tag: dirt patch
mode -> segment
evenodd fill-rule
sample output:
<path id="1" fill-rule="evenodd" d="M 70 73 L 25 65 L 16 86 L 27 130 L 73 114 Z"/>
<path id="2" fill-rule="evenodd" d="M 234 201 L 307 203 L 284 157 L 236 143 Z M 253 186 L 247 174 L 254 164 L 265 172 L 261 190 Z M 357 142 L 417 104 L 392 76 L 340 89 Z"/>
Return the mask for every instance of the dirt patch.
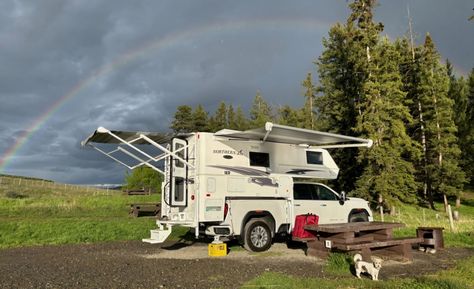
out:
<path id="1" fill-rule="evenodd" d="M 267 271 L 306 277 L 328 276 L 324 272 L 324 261 L 314 258 L 305 256 L 303 247 L 289 248 L 283 243 L 276 243 L 269 251 L 262 254 L 249 253 L 236 247 L 225 257 L 212 258 L 207 256 L 207 243 L 167 243 L 163 245 L 152 245 L 136 241 L 129 242 L 114 242 L 99 244 L 32 247 L 0 250 L 0 288 L 238 288 L 245 282 Z M 474 255 L 474 249 L 454 249 L 440 250 L 434 255 L 414 251 L 415 258 L 413 263 L 404 263 L 387 260 L 380 273 L 380 279 L 416 276 L 446 269 L 453 266 L 457 260 Z"/>

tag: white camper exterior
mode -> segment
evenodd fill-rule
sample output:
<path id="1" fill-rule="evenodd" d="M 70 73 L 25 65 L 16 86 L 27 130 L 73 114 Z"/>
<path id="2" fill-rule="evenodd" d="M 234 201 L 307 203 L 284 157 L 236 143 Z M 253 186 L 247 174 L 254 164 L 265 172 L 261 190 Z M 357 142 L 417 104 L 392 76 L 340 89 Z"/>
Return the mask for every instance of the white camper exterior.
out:
<path id="1" fill-rule="evenodd" d="M 239 238 L 248 250 L 263 251 L 269 248 L 273 237 L 278 234 L 290 234 L 294 224 L 295 216 L 310 213 L 319 215 L 319 223 L 341 223 L 353 221 L 372 221 L 372 214 L 366 201 L 355 198 L 348 198 L 335 192 L 325 185 L 309 181 L 316 179 L 337 179 L 339 168 L 325 148 L 362 146 L 371 147 L 371 141 L 362 139 L 289 127 L 268 123 L 264 128 L 245 131 L 222 130 L 216 133 L 205 133 L 199 132 L 175 136 L 147 133 L 135 133 L 110 131 L 101 127 L 82 144 L 91 145 L 108 156 L 132 169 L 140 165 L 147 165 L 163 173 L 165 177 L 162 187 L 162 203 L 161 217 L 157 222 L 158 228 L 151 231 L 151 237 L 143 241 L 153 243 L 163 242 L 170 234 L 174 224 L 193 228 L 197 237 L 201 234 L 220 237 Z M 97 145 L 99 143 L 119 144 L 115 150 L 106 151 Z M 118 157 L 119 153 L 135 160 L 136 164 L 132 166 Z M 145 144 L 153 146 L 159 153 L 153 154 L 140 148 Z M 160 169 L 152 164 L 164 160 L 164 169 Z"/>

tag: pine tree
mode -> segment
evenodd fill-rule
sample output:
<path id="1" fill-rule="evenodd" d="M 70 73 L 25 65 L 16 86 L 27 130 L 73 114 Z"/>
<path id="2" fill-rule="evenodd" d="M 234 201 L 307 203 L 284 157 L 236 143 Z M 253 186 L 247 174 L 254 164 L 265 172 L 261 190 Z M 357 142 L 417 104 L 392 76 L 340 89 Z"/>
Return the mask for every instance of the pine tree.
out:
<path id="1" fill-rule="evenodd" d="M 236 126 L 236 114 L 235 112 L 232 104 L 231 103 L 228 107 L 227 112 L 227 128 L 231 128 Z"/>
<path id="2" fill-rule="evenodd" d="M 219 105 L 213 116 L 210 121 L 212 129 L 214 132 L 228 127 L 227 112 L 227 108 L 226 103 L 222 101 Z"/>
<path id="3" fill-rule="evenodd" d="M 253 104 L 250 111 L 250 123 L 251 127 L 255 128 L 264 126 L 266 122 L 272 121 L 272 110 L 270 106 L 263 98 L 258 91 L 254 99 Z"/>
<path id="4" fill-rule="evenodd" d="M 420 71 L 421 67 L 420 63 L 421 53 L 421 47 L 415 47 L 411 36 L 409 40 L 405 38 L 397 40 L 395 44 L 400 55 L 399 70 L 402 78 L 403 90 L 406 94 L 404 102 L 409 109 L 413 121 L 407 124 L 407 131 L 414 144 L 413 148 L 416 152 L 411 160 L 415 168 L 415 179 L 420 184 L 418 192 L 421 200 L 425 201 L 429 200 L 428 191 L 427 151 L 426 138 L 425 109 L 424 105 L 420 99 L 421 76 Z"/>
<path id="5" fill-rule="evenodd" d="M 461 142 L 462 148 L 462 164 L 467 175 L 470 180 L 470 185 L 474 187 L 474 69 L 473 67 L 467 81 L 468 85 L 467 102 L 466 118 L 465 119 L 463 138 Z"/>
<path id="6" fill-rule="evenodd" d="M 466 82 L 463 77 L 457 78 L 456 77 L 453 72 L 453 68 L 448 58 L 446 61 L 446 69 L 449 80 L 449 84 L 448 97 L 453 100 L 453 115 L 454 121 L 458 129 L 458 133 L 457 134 L 458 138 L 462 138 L 461 134 L 463 133 L 463 127 L 466 122 L 466 117 L 468 97 L 467 93 L 468 91 L 468 86 Z"/>
<path id="7" fill-rule="evenodd" d="M 175 111 L 174 120 L 172 121 L 171 130 L 172 128 L 175 133 L 185 133 L 192 132 L 194 128 L 193 117 L 193 110 L 191 106 L 187 105 L 180 105 L 182 106 L 178 106 L 176 113 Z"/>
<path id="8" fill-rule="evenodd" d="M 466 176 L 459 166 L 459 161 L 460 151 L 457 143 L 456 130 L 456 126 L 453 119 L 453 101 L 448 97 L 449 83 L 449 78 L 444 67 L 441 65 L 439 57 L 434 44 L 429 34 L 427 34 L 425 40 L 422 51 L 420 61 L 420 72 L 419 99 L 425 111 L 424 118 L 426 134 L 426 169 L 428 173 L 428 194 L 430 205 L 434 207 L 433 196 L 443 196 L 446 206 L 447 202 L 447 196 L 455 196 L 460 194 Z"/>
<path id="9" fill-rule="evenodd" d="M 235 115 L 235 122 L 230 124 L 229 128 L 232 129 L 243 131 L 249 129 L 250 127 L 249 121 L 246 116 L 241 106 L 239 105 L 237 108 Z"/>
<path id="10" fill-rule="evenodd" d="M 367 56 L 369 76 L 361 92 L 364 101 L 359 103 L 360 114 L 357 120 L 356 130 L 366 137 L 375 141 L 372 149 L 360 151 L 359 160 L 365 164 L 363 173 L 357 182 L 356 194 L 374 200 L 380 197 L 389 203 L 400 201 L 411 203 L 416 202 L 416 183 L 413 175 L 414 169 L 412 164 L 406 157 L 417 151 L 412 149 L 412 142 L 405 129 L 405 123 L 411 122 L 411 117 L 408 109 L 403 102 L 405 94 L 402 90 L 403 85 L 398 70 L 398 61 L 400 57 L 394 46 L 385 38 L 376 46 L 372 47 L 370 55 Z"/>
<path id="11" fill-rule="evenodd" d="M 204 109 L 204 107 L 200 104 L 194 109 L 192 117 L 193 124 L 192 127 L 192 131 L 197 132 L 205 132 L 209 131 L 208 114 Z"/>
<path id="12" fill-rule="evenodd" d="M 469 149 L 471 142 L 468 137 L 473 123 L 469 119 L 470 107 L 468 106 L 469 100 L 469 86 L 468 81 L 463 78 L 465 77 L 456 78 L 453 72 L 453 68 L 449 60 L 446 60 L 446 69 L 449 80 L 449 85 L 448 96 L 453 102 L 453 116 L 455 124 L 457 128 L 457 137 L 461 151 L 461 155 L 459 164 L 468 177 L 472 175 L 468 173 L 470 169 L 469 159 L 472 158 Z M 457 204 L 459 204 L 461 200 L 457 199 Z"/>
<path id="13" fill-rule="evenodd" d="M 361 115 L 360 103 L 364 101 L 362 93 L 363 87 L 369 76 L 367 57 L 378 42 L 379 34 L 383 29 L 383 25 L 379 23 L 374 23 L 372 10 L 376 5 L 374 0 L 358 0 L 350 4 L 351 13 L 345 25 L 337 24 L 330 28 L 328 39 L 323 39 L 324 50 L 317 62 L 320 84 L 316 91 L 320 94 L 315 101 L 318 114 L 318 129 L 350 136 L 359 136 L 354 130 L 357 122 L 357 117 Z M 338 190 L 343 190 L 351 191 L 355 189 L 355 183 L 362 170 L 362 164 L 353 162 L 358 153 L 358 149 L 347 149 L 343 150 L 336 150 L 331 153 L 341 169 L 338 180 L 334 187 Z"/>
<path id="14" fill-rule="evenodd" d="M 282 125 L 297 127 L 301 121 L 300 122 L 301 116 L 297 113 L 299 112 L 288 105 L 283 105 L 278 111 L 278 123 Z"/>
<path id="15" fill-rule="evenodd" d="M 305 101 L 303 108 L 301 110 L 301 125 L 297 125 L 300 127 L 310 129 L 316 129 L 316 115 L 314 111 L 315 103 L 315 93 L 316 89 L 312 82 L 312 75 L 309 71 L 306 78 L 302 83 L 304 89 L 304 93 Z"/>

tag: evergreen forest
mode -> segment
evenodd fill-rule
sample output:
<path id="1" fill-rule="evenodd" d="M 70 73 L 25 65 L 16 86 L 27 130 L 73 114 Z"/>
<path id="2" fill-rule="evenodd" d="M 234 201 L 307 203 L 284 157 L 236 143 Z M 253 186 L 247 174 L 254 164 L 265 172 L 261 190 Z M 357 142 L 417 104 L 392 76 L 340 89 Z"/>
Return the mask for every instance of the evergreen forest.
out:
<path id="1" fill-rule="evenodd" d="M 257 92 L 249 111 L 244 111 L 242 106 L 221 102 L 212 114 L 201 105 L 194 106 L 182 105 L 177 108 L 170 128 L 176 133 L 199 131 L 214 132 L 224 128 L 244 130 L 262 126 L 268 121 L 291 126 L 371 139 L 375 142 L 371 149 L 356 149 L 334 150 L 331 153 L 341 169 L 338 180 L 332 184 L 337 191 L 346 190 L 350 195 L 364 197 L 374 203 L 383 200 L 385 204 L 392 205 L 399 203 L 421 204 L 434 209 L 436 201 L 444 201 L 445 205 L 450 197 L 460 203 L 464 186 L 473 186 L 474 180 L 474 67 L 468 75 L 456 75 L 450 62 L 438 53 L 435 42 L 427 31 L 418 44 L 414 39 L 410 21 L 407 36 L 393 40 L 383 35 L 384 25 L 374 20 L 374 12 L 377 5 L 376 0 L 357 0 L 349 2 L 350 15 L 345 23 L 338 23 L 331 27 L 326 37 L 322 40 L 324 49 L 314 62 L 314 66 L 318 81 L 313 78 L 313 73 L 309 72 L 301 82 L 303 95 L 291 97 L 303 97 L 303 107 L 282 106 L 273 107 Z"/>

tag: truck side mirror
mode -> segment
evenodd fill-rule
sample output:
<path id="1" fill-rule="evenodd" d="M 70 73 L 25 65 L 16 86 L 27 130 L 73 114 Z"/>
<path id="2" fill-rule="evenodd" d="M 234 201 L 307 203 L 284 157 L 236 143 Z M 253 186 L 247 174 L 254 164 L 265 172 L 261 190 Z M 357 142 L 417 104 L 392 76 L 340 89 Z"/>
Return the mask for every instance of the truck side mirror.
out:
<path id="1" fill-rule="evenodd" d="M 340 203 L 341 205 L 345 205 L 344 204 L 346 200 L 346 195 L 345 191 L 341 191 L 340 196 L 339 204 Z"/>

